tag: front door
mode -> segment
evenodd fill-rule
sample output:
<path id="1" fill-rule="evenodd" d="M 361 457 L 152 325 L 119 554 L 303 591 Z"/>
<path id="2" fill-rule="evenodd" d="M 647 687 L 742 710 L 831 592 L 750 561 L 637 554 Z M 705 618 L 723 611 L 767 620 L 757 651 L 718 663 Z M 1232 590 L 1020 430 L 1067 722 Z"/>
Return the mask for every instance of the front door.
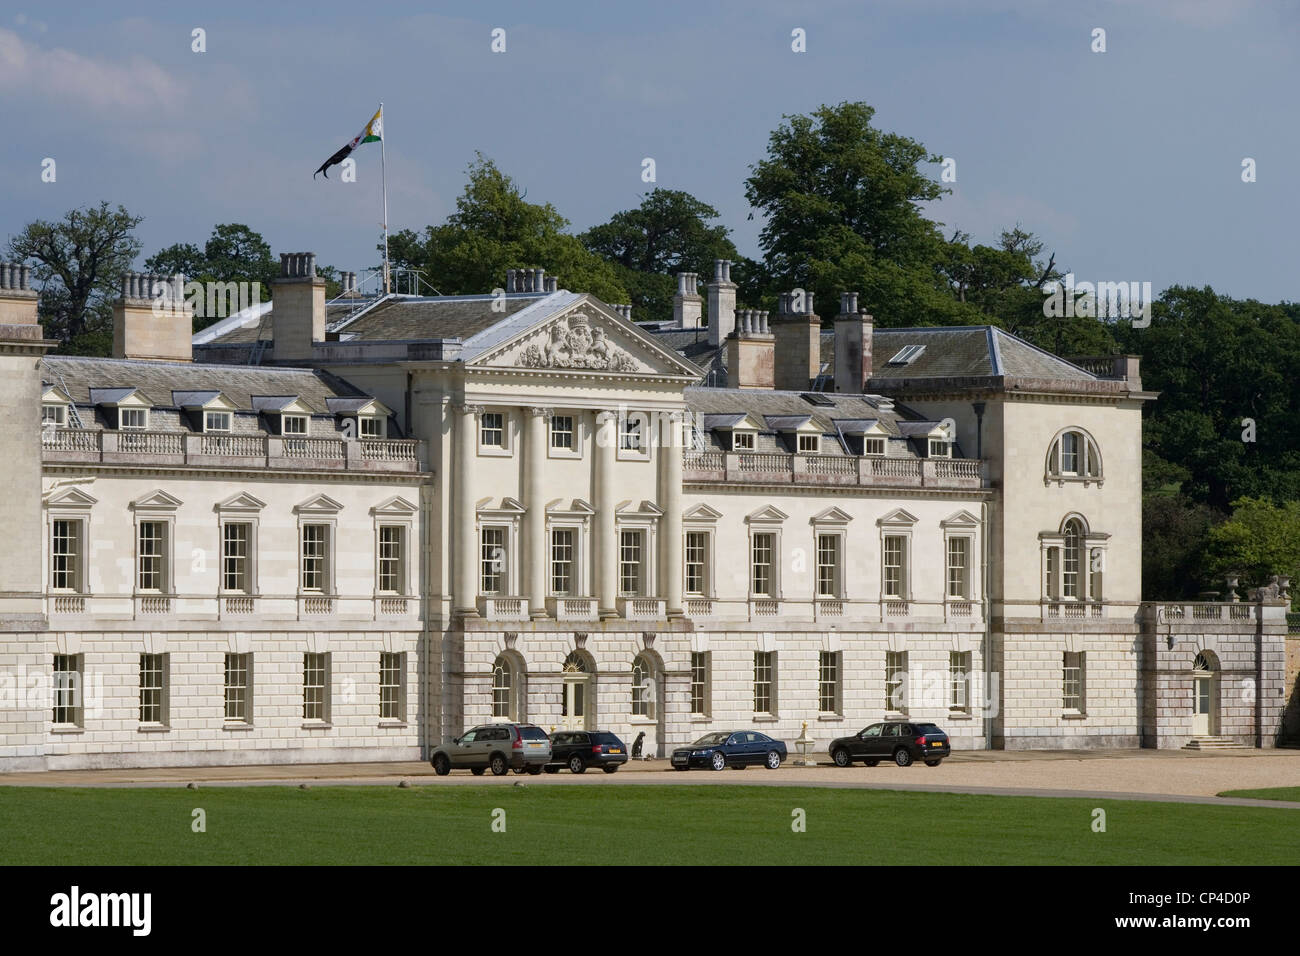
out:
<path id="1" fill-rule="evenodd" d="M 1193 685 L 1193 706 L 1192 735 L 1197 736 L 1207 736 L 1213 733 L 1212 728 L 1212 701 L 1213 677 L 1209 674 L 1197 673 L 1194 678 Z"/>
<path id="2" fill-rule="evenodd" d="M 567 730 L 591 730 L 588 723 L 589 715 L 589 675 L 572 675 L 566 674 L 564 684 L 564 699 L 562 711 L 563 725 Z"/>

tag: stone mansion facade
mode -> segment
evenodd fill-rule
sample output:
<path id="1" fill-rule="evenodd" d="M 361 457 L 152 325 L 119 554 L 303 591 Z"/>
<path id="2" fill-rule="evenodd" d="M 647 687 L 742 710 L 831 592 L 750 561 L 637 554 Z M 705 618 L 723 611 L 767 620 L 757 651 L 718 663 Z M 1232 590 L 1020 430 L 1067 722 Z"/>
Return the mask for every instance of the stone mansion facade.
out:
<path id="1" fill-rule="evenodd" d="M 776 315 L 738 307 L 726 261 L 700 294 L 697 275 L 679 275 L 674 320 L 655 328 L 535 270 L 510 271 L 504 290 L 473 296 L 359 295 L 351 282 L 329 303 L 311 254 L 285 255 L 273 298 L 191 336 L 190 314 L 162 276 L 129 275 L 116 304 L 114 359 L 49 356 L 25 267 L 0 263 L 0 444 L 7 482 L 0 504 L 11 544 L 0 568 L 0 769 L 421 759 L 444 738 L 491 719 L 612 730 L 656 755 L 714 728 L 753 727 L 790 741 L 805 731 L 818 745 L 891 715 L 938 722 L 960 748 L 1175 747 L 1215 737 L 1258 748 L 1275 743 L 1284 702 L 1285 590 L 1220 603 L 1144 604 L 1141 600 L 1141 406 L 1147 401 L 1135 357 L 1066 361 L 994 327 L 878 329 L 847 292 L 833 321 L 821 322 L 808 295 L 783 295 Z"/>

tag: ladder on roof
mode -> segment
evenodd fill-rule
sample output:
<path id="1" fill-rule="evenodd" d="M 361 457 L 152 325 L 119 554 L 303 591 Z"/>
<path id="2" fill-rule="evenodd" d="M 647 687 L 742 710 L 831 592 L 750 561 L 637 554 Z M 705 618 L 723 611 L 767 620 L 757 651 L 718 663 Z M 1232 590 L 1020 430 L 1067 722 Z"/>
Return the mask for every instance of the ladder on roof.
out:
<path id="1" fill-rule="evenodd" d="M 52 375 L 60 389 L 69 397 L 69 420 L 75 427 L 80 429 L 85 427 L 77 410 L 76 403 L 60 372 L 55 368 L 42 361 L 42 364 Z"/>
<path id="2" fill-rule="evenodd" d="M 266 340 L 259 337 L 250 353 L 248 364 L 254 366 L 259 364 L 270 343 Z"/>
<path id="3" fill-rule="evenodd" d="M 811 384 L 811 391 L 816 392 L 824 392 L 833 391 L 834 375 L 833 376 L 832 362 L 825 362 L 821 366 L 818 374 Z"/>

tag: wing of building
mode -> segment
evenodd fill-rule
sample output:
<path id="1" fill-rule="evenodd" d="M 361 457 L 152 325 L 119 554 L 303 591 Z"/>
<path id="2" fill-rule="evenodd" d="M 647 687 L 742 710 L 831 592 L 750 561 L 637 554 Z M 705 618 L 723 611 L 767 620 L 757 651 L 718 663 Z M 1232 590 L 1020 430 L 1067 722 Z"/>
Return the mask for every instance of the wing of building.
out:
<path id="1" fill-rule="evenodd" d="M 0 502 L 12 544 L 0 575 L 0 647 L 8 697 L 0 718 L 0 768 L 421 759 L 446 738 L 480 723 L 506 720 L 644 736 L 646 753 L 661 755 L 711 729 L 751 728 L 820 748 L 875 721 L 936 721 L 959 749 L 1175 746 L 1213 737 L 1271 747 L 1282 713 L 1284 598 L 1266 589 L 1250 601 L 1157 605 L 1141 603 L 1141 411 L 1147 401 L 1134 357 L 1066 361 L 994 327 L 877 329 L 847 292 L 832 323 L 818 320 L 810 295 L 783 295 L 776 315 L 740 308 L 724 261 L 701 296 L 695 275 L 680 276 L 674 322 L 655 328 L 535 270 L 511 271 L 504 291 L 476 296 L 360 296 L 352 282 L 330 303 L 309 254 L 284 255 L 272 303 L 254 305 L 191 336 L 188 307 L 153 276 L 130 276 L 116 305 L 114 359 L 48 356 L 24 274 L 0 264 L 1 405 L 7 493 Z"/>

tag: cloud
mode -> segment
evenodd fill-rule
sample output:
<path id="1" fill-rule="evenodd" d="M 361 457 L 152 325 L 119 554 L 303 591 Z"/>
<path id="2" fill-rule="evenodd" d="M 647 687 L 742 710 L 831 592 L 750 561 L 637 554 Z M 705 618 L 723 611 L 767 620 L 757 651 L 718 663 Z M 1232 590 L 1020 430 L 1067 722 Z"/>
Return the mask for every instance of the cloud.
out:
<path id="1" fill-rule="evenodd" d="M 140 56 L 117 62 L 91 58 L 63 48 L 44 48 L 28 42 L 10 30 L 0 29 L 0 98 L 21 97 L 42 100 L 65 107 L 80 106 L 95 110 L 113 109 L 134 112 L 178 112 L 187 97 L 187 88 L 156 63 Z"/>

